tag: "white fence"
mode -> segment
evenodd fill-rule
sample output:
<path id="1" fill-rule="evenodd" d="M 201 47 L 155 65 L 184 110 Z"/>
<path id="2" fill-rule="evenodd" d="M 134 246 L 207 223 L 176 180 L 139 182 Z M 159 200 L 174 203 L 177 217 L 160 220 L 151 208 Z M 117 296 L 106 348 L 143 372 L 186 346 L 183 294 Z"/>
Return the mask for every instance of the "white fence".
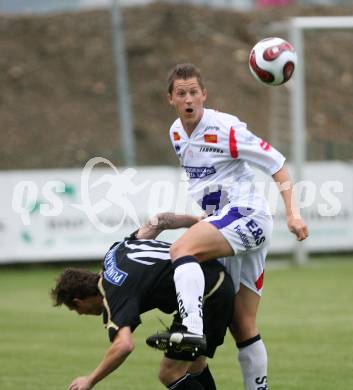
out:
<path id="1" fill-rule="evenodd" d="M 117 169 L 111 165 L 107 168 L 95 168 L 90 171 L 77 169 L 30 171 L 9 171 L 0 173 L 0 201 L 2 206 L 0 213 L 0 263 L 86 259 L 94 259 L 101 258 L 111 243 L 124 237 L 134 230 L 151 216 L 160 211 L 169 211 L 198 214 L 201 210 L 186 197 L 187 181 L 180 169 L 164 167 L 129 169 Z M 307 250 L 316 252 L 337 251 L 353 251 L 353 165 L 336 162 L 324 163 L 308 163 L 304 170 L 304 180 L 300 185 L 300 207 L 310 227 L 310 236 L 307 242 Z M 281 200 L 277 190 L 272 185 L 271 180 L 259 174 L 256 182 L 269 198 L 275 221 L 275 227 L 272 244 L 272 253 L 280 253 L 291 252 L 295 246 L 294 236 L 288 232 Z M 165 232 L 161 238 L 172 242 L 180 235 L 181 231 Z"/>

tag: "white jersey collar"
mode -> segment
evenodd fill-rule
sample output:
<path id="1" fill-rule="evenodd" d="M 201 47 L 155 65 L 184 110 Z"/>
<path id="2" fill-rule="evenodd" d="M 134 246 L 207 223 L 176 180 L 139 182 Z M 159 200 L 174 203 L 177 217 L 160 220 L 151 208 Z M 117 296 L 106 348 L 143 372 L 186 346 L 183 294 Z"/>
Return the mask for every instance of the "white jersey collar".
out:
<path id="1" fill-rule="evenodd" d="M 209 111 L 211 111 L 211 110 L 204 108 L 203 110 L 203 114 L 200 121 L 199 122 L 189 137 L 188 134 L 184 128 L 182 123 L 180 119 L 179 118 L 180 122 L 181 128 L 183 130 L 185 137 L 190 139 L 194 138 L 197 134 L 201 132 L 203 133 L 205 128 L 207 124 L 207 121 L 209 117 Z"/>

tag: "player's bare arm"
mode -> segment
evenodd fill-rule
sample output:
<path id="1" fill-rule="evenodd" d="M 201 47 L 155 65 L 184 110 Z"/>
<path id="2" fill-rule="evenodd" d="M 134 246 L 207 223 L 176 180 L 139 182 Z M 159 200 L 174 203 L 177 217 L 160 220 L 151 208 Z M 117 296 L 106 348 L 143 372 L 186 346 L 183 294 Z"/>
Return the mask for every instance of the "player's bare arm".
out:
<path id="1" fill-rule="evenodd" d="M 123 327 L 118 332 L 113 342 L 107 351 L 101 362 L 92 373 L 86 376 L 76 378 L 69 386 L 69 390 L 88 390 L 94 387 L 94 385 L 100 381 L 120 366 L 134 349 L 134 344 L 130 327 Z"/>
<path id="2" fill-rule="evenodd" d="M 192 253 L 200 261 L 205 261 L 219 257 L 232 255 L 234 252 L 222 235 L 210 224 L 198 224 L 205 216 L 180 215 L 172 213 L 160 213 L 153 217 L 145 224 L 140 228 L 136 234 L 136 238 L 141 239 L 155 239 L 162 231 L 171 229 L 186 228 L 191 228 L 179 238 L 177 242 L 172 245 L 171 250 L 172 261 L 186 253 Z"/>
<path id="3" fill-rule="evenodd" d="M 160 213 L 152 217 L 148 222 L 141 226 L 136 235 L 136 238 L 141 239 L 155 239 L 162 231 L 166 230 L 182 228 L 188 228 L 192 226 L 198 222 L 203 218 L 202 216 L 182 215 L 177 214 L 169 212 L 164 213 Z"/>
<path id="4" fill-rule="evenodd" d="M 307 226 L 295 204 L 295 199 L 293 189 L 293 184 L 290 178 L 286 164 L 281 169 L 272 176 L 275 182 L 278 184 L 282 198 L 284 202 L 286 211 L 287 223 L 289 229 L 292 233 L 296 235 L 298 241 L 302 241 L 308 237 L 308 230 Z"/>

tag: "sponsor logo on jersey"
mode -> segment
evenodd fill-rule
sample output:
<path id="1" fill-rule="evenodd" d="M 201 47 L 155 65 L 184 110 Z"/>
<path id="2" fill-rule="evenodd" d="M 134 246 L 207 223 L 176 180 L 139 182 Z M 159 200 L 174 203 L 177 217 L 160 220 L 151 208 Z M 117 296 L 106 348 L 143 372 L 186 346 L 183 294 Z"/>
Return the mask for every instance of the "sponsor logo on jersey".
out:
<path id="1" fill-rule="evenodd" d="M 216 143 L 218 142 L 218 138 L 217 134 L 204 134 L 204 141 L 207 143 Z"/>
<path id="2" fill-rule="evenodd" d="M 200 178 L 204 178 L 205 177 L 216 173 L 216 169 L 212 166 L 213 167 L 199 167 L 183 166 L 187 174 L 190 179 Z"/>
<path id="3" fill-rule="evenodd" d="M 265 236 L 262 234 L 264 233 L 263 230 L 252 218 L 250 221 L 246 223 L 246 226 L 248 230 L 249 230 L 253 237 L 257 246 L 258 246 L 265 241 Z"/>
<path id="4" fill-rule="evenodd" d="M 200 152 L 205 152 L 218 153 L 222 154 L 224 153 L 222 149 L 215 147 L 200 147 Z"/>
<path id="5" fill-rule="evenodd" d="M 179 141 L 181 138 L 179 133 L 177 132 L 173 132 L 173 137 L 174 141 Z"/>
<path id="6" fill-rule="evenodd" d="M 265 151 L 269 151 L 269 150 L 271 147 L 271 145 L 265 141 L 263 140 L 261 140 L 260 145 L 261 148 Z"/>
<path id="7" fill-rule="evenodd" d="M 109 282 L 118 286 L 121 286 L 127 278 L 128 274 L 117 267 L 114 254 L 117 249 L 117 247 L 115 247 L 108 251 L 108 252 L 105 257 L 104 262 L 104 266 L 105 270 L 103 274 L 104 279 L 105 279 Z"/>
<path id="8" fill-rule="evenodd" d="M 245 248 L 251 248 L 251 245 L 249 241 L 247 236 L 246 235 L 241 229 L 239 225 L 238 224 L 235 228 L 235 230 L 239 235 L 242 242 Z"/>
<path id="9" fill-rule="evenodd" d="M 205 131 L 209 131 L 207 130 L 213 131 L 211 130 L 215 131 L 219 131 L 221 129 L 217 126 L 207 126 L 205 129 Z"/>

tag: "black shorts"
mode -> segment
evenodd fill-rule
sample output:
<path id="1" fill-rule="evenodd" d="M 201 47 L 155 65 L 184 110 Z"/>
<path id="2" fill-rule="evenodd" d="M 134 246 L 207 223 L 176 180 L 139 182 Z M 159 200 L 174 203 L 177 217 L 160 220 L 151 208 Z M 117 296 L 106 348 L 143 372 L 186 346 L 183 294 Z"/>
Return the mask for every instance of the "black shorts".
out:
<path id="1" fill-rule="evenodd" d="M 207 345 L 207 351 L 204 355 L 211 358 L 213 357 L 217 347 L 223 344 L 227 329 L 231 321 L 232 317 L 235 293 L 233 283 L 230 276 L 223 270 L 219 271 L 224 275 L 224 280 L 216 290 L 207 297 L 208 294 L 205 295 L 203 310 L 203 316 L 204 334 L 206 335 Z M 171 359 L 178 360 L 195 361 L 200 354 L 195 353 L 194 357 L 190 352 L 180 352 L 180 353 L 170 350 L 165 353 L 166 357 Z M 171 328 L 177 330 L 182 322 L 178 312 L 174 317 L 174 318 Z M 204 270 L 205 278 L 208 277 Z"/>

